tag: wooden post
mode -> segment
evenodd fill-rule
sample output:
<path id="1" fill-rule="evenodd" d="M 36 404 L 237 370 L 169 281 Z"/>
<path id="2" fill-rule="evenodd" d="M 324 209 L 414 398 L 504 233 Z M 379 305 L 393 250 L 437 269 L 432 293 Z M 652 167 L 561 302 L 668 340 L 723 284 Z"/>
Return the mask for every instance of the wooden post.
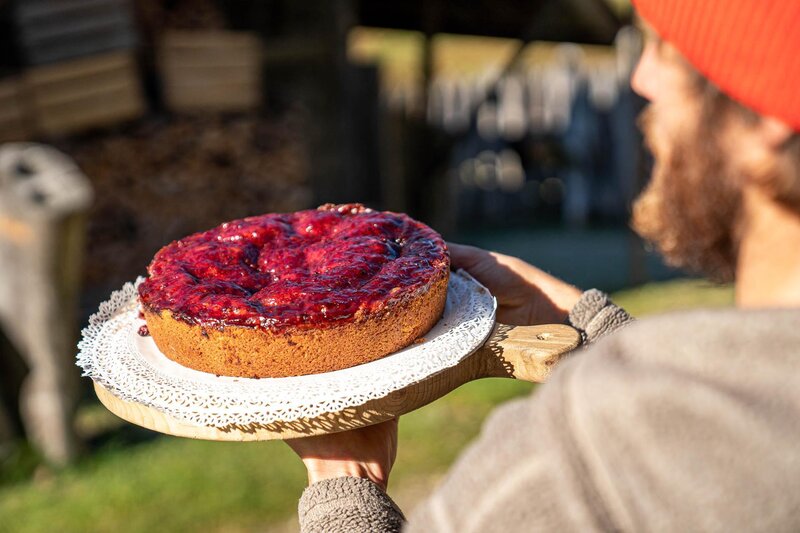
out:
<path id="1" fill-rule="evenodd" d="M 79 372 L 74 364 L 77 336 L 76 318 L 81 264 L 83 253 L 87 210 L 92 198 L 91 185 L 70 159 L 53 149 L 35 144 L 9 144 L 0 148 L 0 281 L 0 321 L 10 340 L 25 361 L 29 371 L 22 384 L 20 406 L 23 424 L 28 437 L 50 462 L 59 466 L 68 462 L 77 454 L 77 441 L 72 424 L 78 389 Z"/>

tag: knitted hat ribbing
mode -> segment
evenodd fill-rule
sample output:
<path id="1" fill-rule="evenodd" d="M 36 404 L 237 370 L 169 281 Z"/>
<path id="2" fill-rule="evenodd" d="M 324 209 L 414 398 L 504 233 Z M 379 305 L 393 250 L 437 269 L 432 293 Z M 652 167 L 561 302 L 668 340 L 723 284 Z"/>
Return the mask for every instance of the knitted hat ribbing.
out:
<path id="1" fill-rule="evenodd" d="M 800 132 L 800 0 L 632 0 L 638 12 L 663 39 L 673 44 L 697 70 L 732 98 L 761 114 L 779 118 Z"/>

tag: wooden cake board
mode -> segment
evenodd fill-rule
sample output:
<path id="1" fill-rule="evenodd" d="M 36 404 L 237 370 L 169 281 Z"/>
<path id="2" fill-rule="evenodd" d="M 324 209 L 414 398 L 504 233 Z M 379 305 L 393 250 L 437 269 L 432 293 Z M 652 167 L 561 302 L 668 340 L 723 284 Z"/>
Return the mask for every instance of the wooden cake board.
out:
<path id="1" fill-rule="evenodd" d="M 194 425 L 174 418 L 156 409 L 139 403 L 122 400 L 95 382 L 94 386 L 98 398 L 112 413 L 129 422 L 156 431 L 175 436 L 218 441 L 252 441 L 290 439 L 343 431 L 379 423 L 412 411 L 434 401 L 467 382 L 486 377 L 504 377 L 540 383 L 545 381 L 556 364 L 562 357 L 580 344 L 580 335 L 573 327 L 559 324 L 528 326 L 513 326 L 497 324 L 485 344 L 464 359 L 457 365 L 379 399 L 371 400 L 360 406 L 345 409 L 338 412 L 287 422 L 278 421 L 268 424 L 233 425 L 221 428 Z"/>

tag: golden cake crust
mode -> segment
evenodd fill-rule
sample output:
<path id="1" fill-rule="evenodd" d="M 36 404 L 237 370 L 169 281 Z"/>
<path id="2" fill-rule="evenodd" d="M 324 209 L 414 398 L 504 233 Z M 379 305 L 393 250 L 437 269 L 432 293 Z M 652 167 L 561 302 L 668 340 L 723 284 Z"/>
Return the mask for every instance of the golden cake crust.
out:
<path id="1" fill-rule="evenodd" d="M 206 327 L 174 318 L 168 309 L 157 312 L 145 308 L 144 315 L 149 331 L 160 350 L 168 358 L 186 367 L 223 376 L 250 377 L 258 378 L 295 376 L 334 371 L 373 361 L 404 348 L 422 336 L 434 326 L 442 315 L 445 305 L 449 273 L 414 294 L 391 302 L 380 312 L 363 315 L 337 326 L 320 329 L 296 327 L 275 332 L 269 329 L 226 325 L 219 329 Z"/>

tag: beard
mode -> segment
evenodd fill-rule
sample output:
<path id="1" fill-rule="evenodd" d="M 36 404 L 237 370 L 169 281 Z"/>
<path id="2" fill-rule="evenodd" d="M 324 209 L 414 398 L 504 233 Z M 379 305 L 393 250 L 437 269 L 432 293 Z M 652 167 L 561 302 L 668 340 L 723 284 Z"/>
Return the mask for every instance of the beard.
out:
<path id="1" fill-rule="evenodd" d="M 743 201 L 741 178 L 721 145 L 721 131 L 711 125 L 719 125 L 719 114 L 701 105 L 700 113 L 694 114 L 695 123 L 670 134 L 657 130 L 653 108 L 648 106 L 640 118 L 645 140 L 656 160 L 650 182 L 633 206 L 633 228 L 640 236 L 654 245 L 665 258 L 668 264 L 702 274 L 716 281 L 725 282 L 734 281 L 739 243 L 739 226 Z"/>

